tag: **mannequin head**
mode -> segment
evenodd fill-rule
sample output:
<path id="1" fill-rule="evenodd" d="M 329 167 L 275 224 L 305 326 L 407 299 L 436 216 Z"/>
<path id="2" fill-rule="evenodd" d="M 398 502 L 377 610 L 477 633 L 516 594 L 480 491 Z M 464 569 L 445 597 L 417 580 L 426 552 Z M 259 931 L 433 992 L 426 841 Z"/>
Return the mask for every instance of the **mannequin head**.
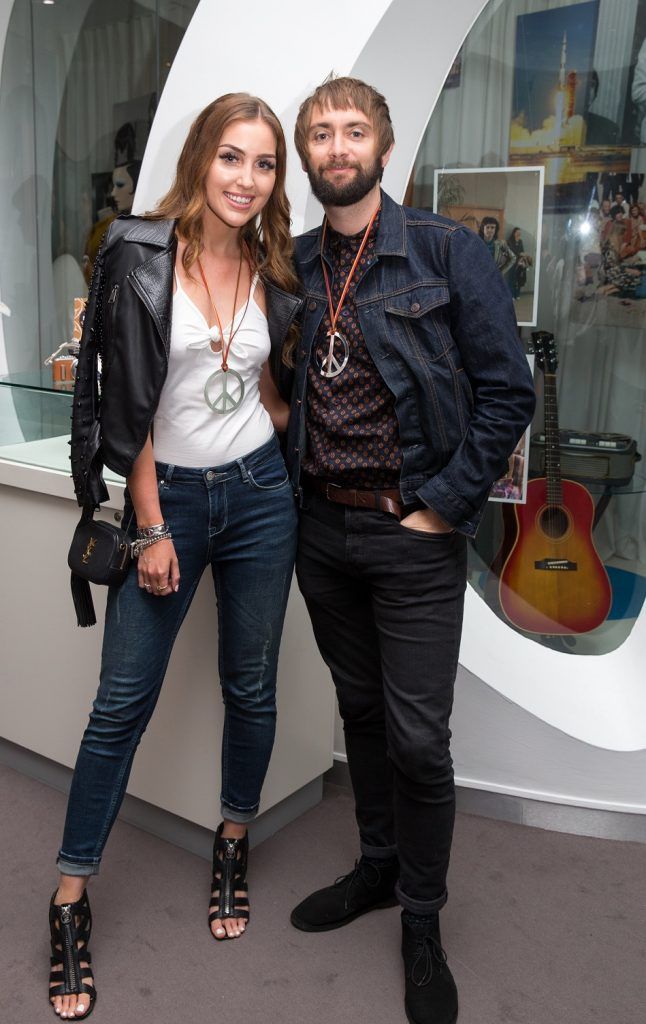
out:
<path id="1" fill-rule="evenodd" d="M 115 167 L 112 176 L 112 188 L 110 196 L 117 213 L 130 213 L 132 206 L 142 161 L 132 161 L 132 162 Z"/>

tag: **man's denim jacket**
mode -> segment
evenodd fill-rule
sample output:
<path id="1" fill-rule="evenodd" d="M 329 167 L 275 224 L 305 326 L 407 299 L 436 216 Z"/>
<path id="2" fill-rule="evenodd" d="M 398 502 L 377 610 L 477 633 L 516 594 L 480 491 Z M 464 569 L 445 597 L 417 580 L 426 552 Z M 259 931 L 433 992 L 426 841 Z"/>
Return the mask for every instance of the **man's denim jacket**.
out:
<path id="1" fill-rule="evenodd" d="M 519 337 L 511 294 L 483 241 L 468 228 L 429 212 L 402 207 L 382 192 L 382 206 L 374 256 L 356 277 L 356 303 L 360 324 L 370 355 L 394 397 L 403 457 L 400 488 L 404 503 L 420 500 L 465 535 L 474 536 L 492 483 L 506 472 L 509 456 L 532 417 L 536 400 L 533 382 Z M 294 489 L 299 494 L 300 467 L 306 444 L 307 372 L 312 345 L 328 302 L 319 257 L 321 227 L 298 237 L 295 248 L 296 267 L 304 288 L 301 341 L 297 347 L 293 397 L 287 440 L 287 457 Z"/>

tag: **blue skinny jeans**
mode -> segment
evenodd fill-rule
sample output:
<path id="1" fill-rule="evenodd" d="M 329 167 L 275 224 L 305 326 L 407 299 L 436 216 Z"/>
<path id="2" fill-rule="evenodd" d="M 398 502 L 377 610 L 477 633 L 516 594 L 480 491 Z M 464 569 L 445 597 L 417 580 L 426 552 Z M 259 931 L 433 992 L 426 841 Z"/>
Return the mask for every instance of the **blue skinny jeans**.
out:
<path id="1" fill-rule="evenodd" d="M 297 516 L 293 494 L 276 437 L 248 455 L 220 467 L 193 469 L 157 463 L 158 484 L 163 517 L 170 525 L 181 575 L 179 592 L 163 597 L 156 597 L 139 588 L 135 563 L 121 588 L 109 588 L 99 688 L 76 762 L 58 867 L 68 875 L 98 874 L 102 852 L 123 799 L 136 749 L 154 710 L 174 642 L 204 570 L 210 565 L 215 585 L 219 634 L 219 674 L 225 708 L 222 754 L 221 814 L 241 824 L 254 819 L 273 746 L 276 715 L 275 691 L 279 646 L 295 557 Z M 132 508 L 127 491 L 123 522 L 128 522 Z"/>

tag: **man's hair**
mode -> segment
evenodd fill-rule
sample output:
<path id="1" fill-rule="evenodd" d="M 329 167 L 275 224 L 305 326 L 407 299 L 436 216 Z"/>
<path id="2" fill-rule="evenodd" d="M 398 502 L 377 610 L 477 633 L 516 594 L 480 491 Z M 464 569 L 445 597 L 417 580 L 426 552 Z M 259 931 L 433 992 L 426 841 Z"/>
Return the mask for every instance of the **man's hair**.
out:
<path id="1" fill-rule="evenodd" d="M 294 138 L 297 151 L 302 161 L 307 163 L 308 151 L 307 144 L 312 111 L 315 106 L 323 110 L 346 110 L 354 108 L 363 112 L 371 122 L 375 130 L 377 138 L 377 156 L 382 157 L 394 143 L 394 134 L 388 106 L 383 95 L 371 86 L 357 79 L 346 77 L 341 77 L 327 80 L 322 84 L 301 104 L 296 121 Z"/>
<path id="2" fill-rule="evenodd" d="M 495 225 L 496 230 L 495 232 L 494 239 L 497 239 L 498 234 L 500 226 L 498 219 L 492 216 L 484 216 L 480 224 L 480 227 L 478 233 L 480 237 L 484 239 L 484 228 L 489 225 Z"/>

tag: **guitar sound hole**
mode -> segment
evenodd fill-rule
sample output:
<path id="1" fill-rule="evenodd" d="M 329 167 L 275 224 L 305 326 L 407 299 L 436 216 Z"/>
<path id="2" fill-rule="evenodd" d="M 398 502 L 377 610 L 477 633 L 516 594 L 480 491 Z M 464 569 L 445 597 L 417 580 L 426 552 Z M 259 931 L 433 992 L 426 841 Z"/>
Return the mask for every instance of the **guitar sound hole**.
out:
<path id="1" fill-rule="evenodd" d="M 543 511 L 540 518 L 540 525 L 542 530 L 548 537 L 555 538 L 561 537 L 566 533 L 569 523 L 567 515 L 561 507 L 557 506 L 548 506 Z"/>

